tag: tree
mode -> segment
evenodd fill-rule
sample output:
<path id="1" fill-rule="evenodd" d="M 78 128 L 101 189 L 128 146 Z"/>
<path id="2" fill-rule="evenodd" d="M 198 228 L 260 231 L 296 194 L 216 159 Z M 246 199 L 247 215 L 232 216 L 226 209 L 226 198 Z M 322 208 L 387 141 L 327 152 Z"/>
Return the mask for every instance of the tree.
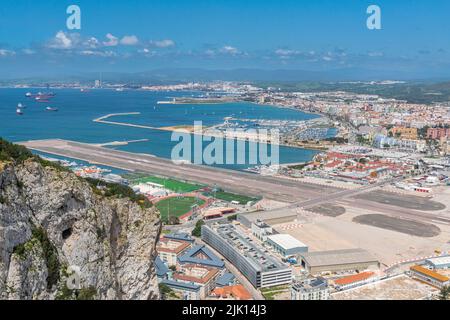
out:
<path id="1" fill-rule="evenodd" d="M 159 286 L 159 290 L 162 296 L 162 299 L 165 300 L 171 297 L 173 297 L 175 296 L 175 292 L 168 286 L 166 284 L 160 283 Z"/>
<path id="2" fill-rule="evenodd" d="M 170 216 L 168 219 L 168 224 L 171 225 L 176 225 L 180 224 L 180 222 L 179 217 L 174 216 Z"/>
<path id="3" fill-rule="evenodd" d="M 206 223 L 201 219 L 199 220 L 198 220 L 195 226 L 195 227 L 192 232 L 192 235 L 196 237 L 201 237 L 201 227 Z"/>
<path id="4" fill-rule="evenodd" d="M 441 290 L 439 296 L 439 300 L 448 300 L 450 293 L 450 286 L 444 286 Z"/>

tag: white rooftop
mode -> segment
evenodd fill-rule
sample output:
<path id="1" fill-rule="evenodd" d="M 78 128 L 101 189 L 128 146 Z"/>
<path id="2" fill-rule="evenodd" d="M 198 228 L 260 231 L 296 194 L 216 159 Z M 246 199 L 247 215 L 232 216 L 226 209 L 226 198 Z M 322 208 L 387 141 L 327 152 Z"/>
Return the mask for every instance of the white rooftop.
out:
<path id="1" fill-rule="evenodd" d="M 285 250 L 294 249 L 294 248 L 303 247 L 307 247 L 306 245 L 292 236 L 288 234 L 274 234 L 276 235 L 271 235 L 267 237 L 269 239 L 280 246 L 281 247 Z"/>
<path id="2" fill-rule="evenodd" d="M 450 264 L 450 256 L 445 256 L 441 257 L 437 257 L 428 259 L 426 261 L 435 265 L 439 265 Z"/>

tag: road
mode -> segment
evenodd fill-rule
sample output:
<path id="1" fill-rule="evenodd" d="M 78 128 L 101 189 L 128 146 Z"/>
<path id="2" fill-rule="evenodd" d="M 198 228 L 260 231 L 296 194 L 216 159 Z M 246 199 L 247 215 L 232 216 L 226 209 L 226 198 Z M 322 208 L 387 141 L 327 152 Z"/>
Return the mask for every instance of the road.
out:
<path id="1" fill-rule="evenodd" d="M 207 166 L 188 164 L 176 164 L 170 160 L 160 158 L 146 154 L 138 154 L 101 147 L 96 145 L 55 139 L 53 140 L 37 140 L 19 143 L 30 149 L 42 152 L 81 160 L 96 164 L 108 166 L 125 170 L 142 172 L 213 186 L 217 186 L 227 191 L 231 191 L 241 194 L 253 196 L 261 196 L 266 198 L 284 202 L 293 203 L 332 194 L 340 189 L 328 186 L 322 186 L 314 184 L 267 176 L 258 175 L 250 173 Z"/>

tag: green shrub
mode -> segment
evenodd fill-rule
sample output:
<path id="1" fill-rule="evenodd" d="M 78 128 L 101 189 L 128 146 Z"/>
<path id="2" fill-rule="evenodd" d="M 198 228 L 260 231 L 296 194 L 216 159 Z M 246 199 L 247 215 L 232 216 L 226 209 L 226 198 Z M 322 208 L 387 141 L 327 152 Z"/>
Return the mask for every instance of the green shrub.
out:
<path id="1" fill-rule="evenodd" d="M 47 283 L 47 289 L 51 289 L 55 285 L 57 284 L 60 278 L 60 270 L 61 266 L 58 257 L 57 251 L 53 244 L 51 243 L 45 230 L 39 227 L 32 228 L 32 237 L 38 240 L 41 244 L 46 264 L 48 270 Z"/>
<path id="2" fill-rule="evenodd" d="M 195 226 L 195 227 L 192 232 L 192 235 L 196 237 L 201 237 L 201 227 L 206 223 L 201 219 L 199 220 L 198 220 Z"/>
<path id="3" fill-rule="evenodd" d="M 91 286 L 87 287 L 89 288 L 83 288 L 77 291 L 79 292 L 76 293 L 77 299 L 78 300 L 94 300 L 95 296 L 97 295 L 97 291 L 95 287 Z"/>
<path id="4" fill-rule="evenodd" d="M 50 161 L 43 159 L 40 157 L 39 156 L 35 156 L 35 159 L 44 167 L 48 167 L 53 168 L 59 171 L 70 172 L 70 169 L 63 166 L 55 162 Z"/>
<path id="5" fill-rule="evenodd" d="M 115 183 L 109 183 L 101 180 L 90 178 L 84 179 L 90 184 L 93 189 L 95 193 L 99 194 L 100 193 L 107 197 L 128 198 L 134 202 L 139 204 L 143 208 L 149 208 L 154 205 L 143 195 L 139 195 L 134 192 L 133 189 L 127 186 Z"/>
<path id="6" fill-rule="evenodd" d="M 33 154 L 26 148 L 22 146 L 13 144 L 1 138 L 0 139 L 0 161 L 13 161 L 16 163 L 21 163 L 28 159 L 33 157 Z"/>
<path id="7" fill-rule="evenodd" d="M 25 243 L 21 243 L 23 244 L 20 244 L 14 247 L 13 252 L 13 254 L 15 254 L 20 257 L 24 257 L 26 251 L 25 247 Z"/>

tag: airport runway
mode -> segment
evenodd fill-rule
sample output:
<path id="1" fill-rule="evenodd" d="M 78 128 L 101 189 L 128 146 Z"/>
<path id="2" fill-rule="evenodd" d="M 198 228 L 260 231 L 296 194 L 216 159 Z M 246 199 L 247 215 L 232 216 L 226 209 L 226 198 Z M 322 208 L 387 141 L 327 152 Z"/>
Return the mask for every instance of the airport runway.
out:
<path id="1" fill-rule="evenodd" d="M 85 161 L 95 164 L 103 165 L 126 170 L 146 173 L 219 187 L 225 190 L 252 196 L 259 196 L 279 201 L 292 203 L 326 197 L 341 190 L 330 186 L 324 186 L 267 176 L 263 176 L 239 171 L 189 164 L 175 164 L 171 160 L 159 158 L 146 154 L 140 154 L 120 151 L 89 144 L 57 139 L 50 140 L 36 140 L 19 143 L 32 150 Z"/>

